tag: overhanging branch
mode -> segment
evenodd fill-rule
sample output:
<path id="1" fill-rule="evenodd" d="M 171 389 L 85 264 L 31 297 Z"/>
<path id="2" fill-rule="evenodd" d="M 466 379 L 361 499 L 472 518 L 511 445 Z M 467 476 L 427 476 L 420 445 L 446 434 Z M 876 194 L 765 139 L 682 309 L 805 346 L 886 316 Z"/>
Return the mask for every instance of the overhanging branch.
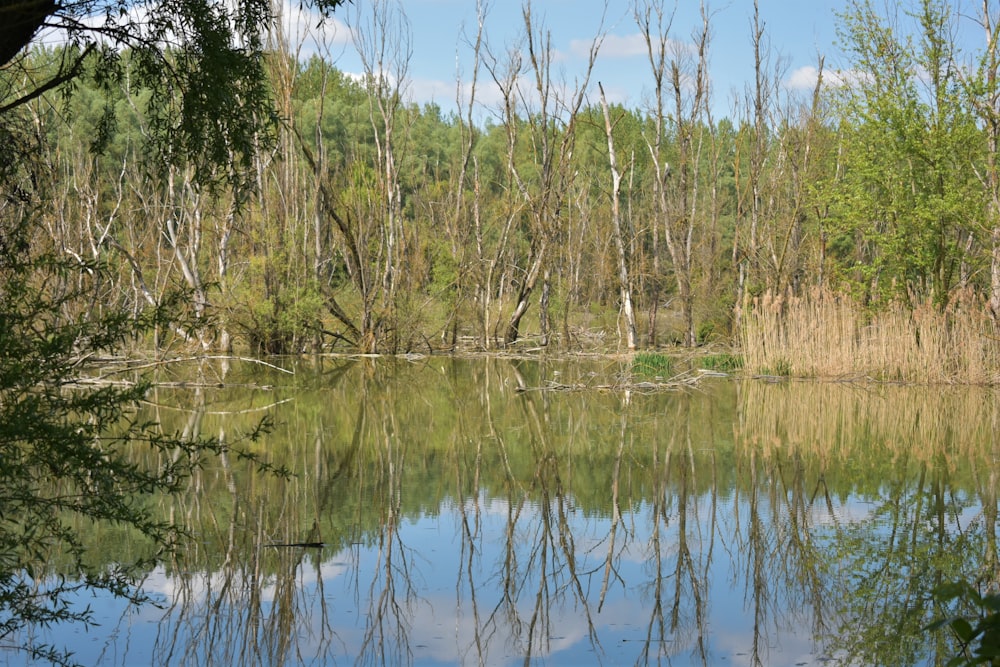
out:
<path id="1" fill-rule="evenodd" d="M 92 43 L 77 57 L 69 69 L 63 70 L 54 77 L 45 83 L 19 98 L 0 107 L 0 114 L 27 103 L 49 91 L 75 78 L 79 75 L 86 57 L 93 51 L 95 45 Z"/>

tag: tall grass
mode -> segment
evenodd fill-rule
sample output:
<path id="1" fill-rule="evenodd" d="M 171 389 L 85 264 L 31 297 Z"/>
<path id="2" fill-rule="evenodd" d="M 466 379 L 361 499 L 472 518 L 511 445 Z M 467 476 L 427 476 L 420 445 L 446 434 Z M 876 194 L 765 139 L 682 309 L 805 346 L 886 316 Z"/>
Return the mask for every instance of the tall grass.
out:
<path id="1" fill-rule="evenodd" d="M 746 370 L 753 373 L 774 374 L 775 368 L 800 377 L 869 378 L 882 381 L 994 384 L 1000 381 L 1000 337 L 985 305 L 973 297 L 956 298 L 943 311 L 926 302 L 913 308 L 895 303 L 880 312 L 869 313 L 855 305 L 849 297 L 822 291 L 815 291 L 802 297 L 789 297 L 767 294 L 757 299 L 744 314 L 741 339 Z"/>
<path id="2" fill-rule="evenodd" d="M 654 352 L 639 352 L 633 357 L 631 370 L 634 375 L 645 377 L 656 377 L 667 378 L 673 373 L 674 365 L 674 359 L 667 355 Z"/>

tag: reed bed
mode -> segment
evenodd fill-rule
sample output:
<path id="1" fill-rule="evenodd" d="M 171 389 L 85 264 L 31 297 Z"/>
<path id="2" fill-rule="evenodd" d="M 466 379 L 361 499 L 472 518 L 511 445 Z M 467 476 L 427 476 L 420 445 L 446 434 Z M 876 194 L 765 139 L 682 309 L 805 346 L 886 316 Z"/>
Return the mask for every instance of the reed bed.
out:
<path id="1" fill-rule="evenodd" d="M 866 378 L 874 380 L 925 383 L 995 384 L 1000 380 L 1000 336 L 985 304 L 973 297 L 957 298 L 944 310 L 925 302 L 914 308 L 898 303 L 878 312 L 870 313 L 858 308 L 849 297 L 818 290 L 800 297 L 766 294 L 756 299 L 744 315 L 741 340 L 746 370 L 755 374 L 829 378 Z"/>

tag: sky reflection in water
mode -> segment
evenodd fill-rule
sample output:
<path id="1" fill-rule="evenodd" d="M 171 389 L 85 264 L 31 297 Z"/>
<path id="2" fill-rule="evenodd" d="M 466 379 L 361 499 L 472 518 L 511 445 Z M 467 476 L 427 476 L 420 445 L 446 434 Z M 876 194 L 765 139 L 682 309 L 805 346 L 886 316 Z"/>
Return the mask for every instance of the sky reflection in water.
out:
<path id="1" fill-rule="evenodd" d="M 541 386 L 551 366 L 496 362 L 455 362 L 451 368 L 420 367 L 383 375 L 358 367 L 290 393 L 296 400 L 282 403 L 269 451 L 299 475 L 289 482 L 251 482 L 246 473 L 223 467 L 196 481 L 200 490 L 171 509 L 191 518 L 201 536 L 186 561 L 162 565 L 146 575 L 143 586 L 163 607 L 129 608 L 111 599 L 87 596 L 101 627 L 56 629 L 49 638 L 69 642 L 82 665 L 515 664 L 830 665 L 840 656 L 859 664 L 924 664 L 949 647 L 920 631 L 935 612 L 928 595 L 933 582 L 978 572 L 996 546 L 996 462 L 991 424 L 998 423 L 996 402 L 972 390 L 934 393 L 912 388 L 855 389 L 836 385 L 773 385 L 725 380 L 696 392 L 632 396 L 611 392 L 514 392 L 510 387 Z M 212 433 L 222 398 L 202 401 L 200 429 Z M 584 364 L 558 366 L 562 383 L 594 375 Z M 325 548 L 273 547 L 268 544 L 308 539 L 324 539 Z"/>
<path id="2" fill-rule="evenodd" d="M 534 614 L 547 631 L 538 633 L 530 650 L 539 665 L 640 664 L 659 659 L 674 665 L 753 665 L 754 616 L 744 588 L 741 559 L 729 557 L 739 539 L 711 530 L 711 498 L 705 497 L 690 507 L 688 546 L 697 571 L 688 573 L 678 551 L 676 531 L 667 527 L 661 535 L 659 571 L 649 538 L 654 519 L 649 504 L 622 515 L 607 591 L 601 598 L 612 521 L 568 510 L 566 535 L 572 542 L 577 579 L 567 572 L 565 554 L 551 554 L 544 587 L 534 538 L 544 530 L 537 505 L 522 507 L 514 553 L 525 567 L 512 584 L 518 587 L 515 615 L 504 600 L 504 560 L 507 554 L 508 502 L 479 498 L 460 510 L 453 502 L 442 505 L 441 514 L 402 522 L 396 535 L 396 557 L 405 552 L 407 562 L 396 571 L 395 609 L 377 610 L 377 598 L 384 593 L 385 560 L 379 549 L 359 545 L 332 555 L 328 549 L 289 548 L 290 558 L 297 560 L 295 654 L 304 664 L 407 663 L 418 665 L 482 664 L 521 665 L 528 650 L 524 631 L 512 629 L 512 617 L 530 626 Z M 145 579 L 144 590 L 168 609 L 130 608 L 103 596 L 90 601 L 102 626 L 87 632 L 75 627 L 75 658 L 85 664 L 149 665 L 149 650 L 155 664 L 228 664 L 232 645 L 217 653 L 196 638 L 212 634 L 220 616 L 242 616 L 238 607 L 215 611 L 226 576 L 219 572 L 169 575 L 160 566 Z M 768 665 L 826 665 L 829 658 L 798 624 L 810 622 L 783 611 L 758 633 L 758 658 Z M 275 613 L 279 595 L 276 582 L 264 580 L 259 600 L 264 617 Z M 462 539 L 464 520 L 478 523 L 471 573 Z M 660 586 L 666 631 L 660 636 L 654 599 Z M 705 609 L 699 610 L 691 598 L 693 585 L 704 586 Z M 385 644 L 371 656 L 371 633 Z M 699 644 L 698 613 L 703 614 L 703 644 Z M 545 609 L 534 609 L 538 595 L 545 595 Z M 558 533 L 549 549 L 563 549 Z M 226 606 L 240 601 L 223 595 Z M 245 588 L 253 582 L 242 581 L 235 588 Z"/>

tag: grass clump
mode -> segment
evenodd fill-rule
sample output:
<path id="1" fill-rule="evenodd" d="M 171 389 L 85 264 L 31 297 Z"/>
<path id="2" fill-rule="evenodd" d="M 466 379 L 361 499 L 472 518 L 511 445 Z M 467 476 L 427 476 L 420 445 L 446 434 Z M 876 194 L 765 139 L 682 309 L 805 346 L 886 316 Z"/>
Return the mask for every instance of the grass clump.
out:
<path id="1" fill-rule="evenodd" d="M 661 353 L 649 352 L 642 352 L 637 354 L 633 357 L 631 370 L 633 375 L 650 378 L 661 377 L 669 377 L 673 372 L 675 361 L 672 357 Z"/>
<path id="2" fill-rule="evenodd" d="M 791 364 L 787 359 L 779 358 L 774 361 L 773 366 L 765 366 L 760 368 L 760 375 L 782 377 L 789 377 L 792 375 Z"/>
<path id="3" fill-rule="evenodd" d="M 700 368 L 707 370 L 721 372 L 730 373 L 742 370 L 743 366 L 743 359 L 740 355 L 726 354 L 712 354 L 702 357 L 699 361 Z"/>

